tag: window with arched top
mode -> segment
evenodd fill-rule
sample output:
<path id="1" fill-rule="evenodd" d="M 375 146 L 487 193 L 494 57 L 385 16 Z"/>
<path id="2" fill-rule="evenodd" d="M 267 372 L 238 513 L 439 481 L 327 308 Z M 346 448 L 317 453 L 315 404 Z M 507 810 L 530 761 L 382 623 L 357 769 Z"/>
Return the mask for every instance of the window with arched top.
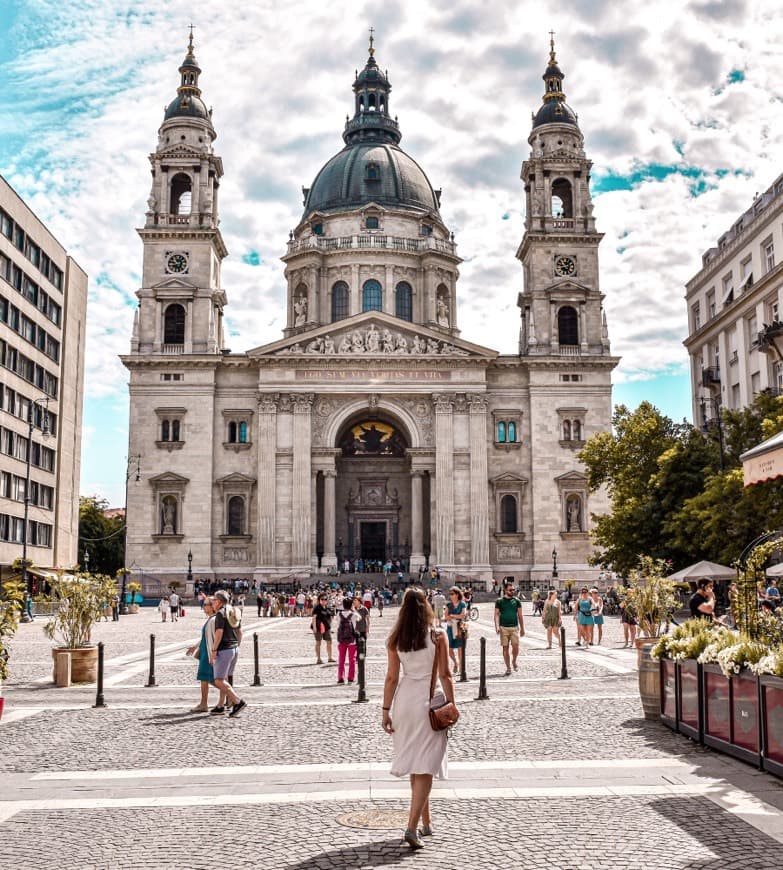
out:
<path id="1" fill-rule="evenodd" d="M 228 425 L 228 443 L 237 443 L 237 425 L 236 421 L 230 421 Z"/>
<path id="2" fill-rule="evenodd" d="M 247 443 L 248 439 L 248 425 L 246 421 L 240 421 L 238 426 L 237 437 L 239 443 Z"/>
<path id="3" fill-rule="evenodd" d="M 573 218 L 573 199 L 571 183 L 567 179 L 559 178 L 553 182 L 551 187 L 552 201 L 552 215 L 555 217 L 565 218 L 569 219 Z"/>
<path id="4" fill-rule="evenodd" d="M 395 312 L 397 317 L 410 322 L 412 321 L 412 287 L 406 282 L 401 282 L 396 285 Z"/>
<path id="5" fill-rule="evenodd" d="M 513 421 L 508 421 L 507 428 L 507 438 L 509 443 L 515 443 L 517 439 L 516 438 L 516 423 Z"/>
<path id="6" fill-rule="evenodd" d="M 228 512 L 227 535 L 243 535 L 245 523 L 245 506 L 244 499 L 239 496 L 233 496 L 228 501 Z"/>
<path id="7" fill-rule="evenodd" d="M 558 340 L 560 345 L 574 346 L 579 344 L 578 323 L 578 318 L 577 311 L 571 306 L 566 305 L 561 307 L 558 312 Z"/>
<path id="8" fill-rule="evenodd" d="M 161 441 L 166 442 L 170 440 L 170 424 L 169 420 L 163 420 L 161 424 Z"/>
<path id="9" fill-rule="evenodd" d="M 362 311 L 382 311 L 382 304 L 383 300 L 382 287 L 378 281 L 372 279 L 365 282 L 363 286 L 362 297 Z"/>
<path id="10" fill-rule="evenodd" d="M 506 443 L 507 438 L 506 423 L 505 421 L 499 421 L 497 424 L 497 437 L 496 439 L 498 443 Z"/>
<path id="11" fill-rule="evenodd" d="M 370 162 L 366 165 L 365 172 L 365 179 L 368 181 L 376 181 L 380 180 L 380 170 L 378 164 Z"/>
<path id="12" fill-rule="evenodd" d="M 517 501 L 515 496 L 506 493 L 501 499 L 500 505 L 501 515 L 501 532 L 510 534 L 518 532 L 517 517 Z"/>
<path id="13" fill-rule="evenodd" d="M 579 420 L 574 420 L 572 423 L 572 437 L 574 441 L 582 441 L 582 433 L 581 424 Z"/>
<path id="14" fill-rule="evenodd" d="M 192 183 L 190 177 L 183 173 L 177 173 L 171 180 L 169 213 L 178 215 L 190 214 L 191 210 L 191 199 Z"/>
<path id="15" fill-rule="evenodd" d="M 563 440 L 567 441 L 571 441 L 571 424 L 569 420 L 563 420 Z"/>
<path id="16" fill-rule="evenodd" d="M 180 442 L 180 420 L 174 419 L 171 424 L 171 440 L 174 442 Z"/>
<path id="17" fill-rule="evenodd" d="M 164 344 L 184 344 L 185 338 L 185 308 L 180 304 L 174 303 L 167 306 L 164 316 Z"/>
<path id="18" fill-rule="evenodd" d="M 333 285 L 332 292 L 332 323 L 349 317 L 349 289 L 347 284 L 342 281 L 338 281 Z"/>

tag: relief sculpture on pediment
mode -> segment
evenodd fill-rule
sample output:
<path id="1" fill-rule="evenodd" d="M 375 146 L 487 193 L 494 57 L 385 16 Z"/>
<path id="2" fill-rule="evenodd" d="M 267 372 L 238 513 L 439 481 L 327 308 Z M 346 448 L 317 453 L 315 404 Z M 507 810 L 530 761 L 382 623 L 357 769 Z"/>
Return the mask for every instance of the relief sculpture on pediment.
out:
<path id="1" fill-rule="evenodd" d="M 447 341 L 439 340 L 431 337 L 426 339 L 416 334 L 410 340 L 405 334 L 393 331 L 386 326 L 381 332 L 373 323 L 365 329 L 356 329 L 335 338 L 328 334 L 324 336 L 317 336 L 304 345 L 298 342 L 280 351 L 281 354 L 348 355 L 382 354 L 390 355 L 469 356 L 468 352 Z"/>

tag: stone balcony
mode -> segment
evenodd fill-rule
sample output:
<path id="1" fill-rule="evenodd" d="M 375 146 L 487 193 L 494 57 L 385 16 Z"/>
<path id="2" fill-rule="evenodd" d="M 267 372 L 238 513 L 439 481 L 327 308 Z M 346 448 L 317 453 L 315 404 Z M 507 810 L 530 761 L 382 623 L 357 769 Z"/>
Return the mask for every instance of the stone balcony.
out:
<path id="1" fill-rule="evenodd" d="M 416 238 L 399 237 L 382 234 L 358 234 L 349 236 L 329 237 L 313 235 L 297 240 L 289 240 L 287 247 L 287 255 L 315 249 L 325 251 L 379 249 L 415 253 L 433 251 L 456 256 L 456 244 L 450 241 L 427 236 Z"/>

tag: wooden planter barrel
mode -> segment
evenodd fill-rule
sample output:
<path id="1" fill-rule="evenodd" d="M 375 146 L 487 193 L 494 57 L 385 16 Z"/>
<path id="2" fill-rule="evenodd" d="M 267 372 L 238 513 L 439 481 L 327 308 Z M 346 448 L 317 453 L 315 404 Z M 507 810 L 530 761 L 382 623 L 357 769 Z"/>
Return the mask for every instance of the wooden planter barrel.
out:
<path id="1" fill-rule="evenodd" d="M 652 655 L 652 649 L 659 640 L 656 638 L 641 637 L 635 641 L 638 655 L 638 678 L 640 695 L 645 719 L 656 720 L 660 719 L 661 693 L 660 667 L 657 660 Z"/>
<path id="2" fill-rule="evenodd" d="M 74 649 L 52 648 L 52 656 L 55 661 L 57 653 L 68 652 L 71 656 L 71 683 L 89 683 L 97 681 L 97 665 L 98 653 L 97 646 L 88 646 Z M 53 672 L 53 680 L 57 678 Z"/>

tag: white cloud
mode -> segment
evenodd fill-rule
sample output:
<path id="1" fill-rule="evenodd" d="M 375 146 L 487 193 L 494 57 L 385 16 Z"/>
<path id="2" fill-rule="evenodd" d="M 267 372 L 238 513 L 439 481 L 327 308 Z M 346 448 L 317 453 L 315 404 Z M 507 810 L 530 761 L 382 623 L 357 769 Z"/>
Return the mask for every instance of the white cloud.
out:
<path id="1" fill-rule="evenodd" d="M 606 237 L 601 247 L 602 281 L 614 351 L 624 356 L 617 378 L 637 379 L 683 367 L 686 324 L 683 283 L 699 268 L 701 254 L 781 171 L 781 20 L 771 0 L 685 3 L 660 14 L 659 5 L 640 2 L 563 2 L 554 14 L 530 0 L 477 9 L 469 0 L 410 0 L 380 8 L 369 2 L 242 4 L 208 0 L 197 7 L 196 41 L 205 99 L 213 109 L 226 174 L 221 191 L 222 228 L 231 253 L 223 272 L 232 349 L 243 350 L 279 338 L 284 297 L 282 255 L 289 230 L 301 217 L 301 185 L 309 186 L 321 165 L 340 148 L 343 119 L 352 108 L 352 71 L 366 59 L 366 25 L 377 29 L 377 57 L 393 81 L 392 112 L 399 114 L 404 146 L 443 191 L 443 218 L 456 232 L 462 264 L 459 315 L 465 338 L 513 353 L 517 339 L 515 302 L 522 274 L 514 255 L 523 231 L 520 163 L 527 155 L 531 113 L 540 105 L 550 26 L 558 28 L 557 46 L 570 105 L 578 112 L 595 178 L 652 164 L 700 168 L 710 189 L 694 200 L 691 179 L 676 175 L 596 197 L 596 218 Z M 0 167 L 85 268 L 91 277 L 87 373 L 88 400 L 125 395 L 127 378 L 117 355 L 127 351 L 142 248 L 134 230 L 143 220 L 149 184 L 148 152 L 154 147 L 163 107 L 174 95 L 193 6 L 181 0 L 151 9 L 146 0 L 28 0 L 8 37 L 0 74 Z M 259 267 L 241 262 L 250 251 L 260 254 Z M 732 69 L 743 70 L 744 81 L 728 84 Z M 716 176 L 726 168 L 747 174 Z"/>

